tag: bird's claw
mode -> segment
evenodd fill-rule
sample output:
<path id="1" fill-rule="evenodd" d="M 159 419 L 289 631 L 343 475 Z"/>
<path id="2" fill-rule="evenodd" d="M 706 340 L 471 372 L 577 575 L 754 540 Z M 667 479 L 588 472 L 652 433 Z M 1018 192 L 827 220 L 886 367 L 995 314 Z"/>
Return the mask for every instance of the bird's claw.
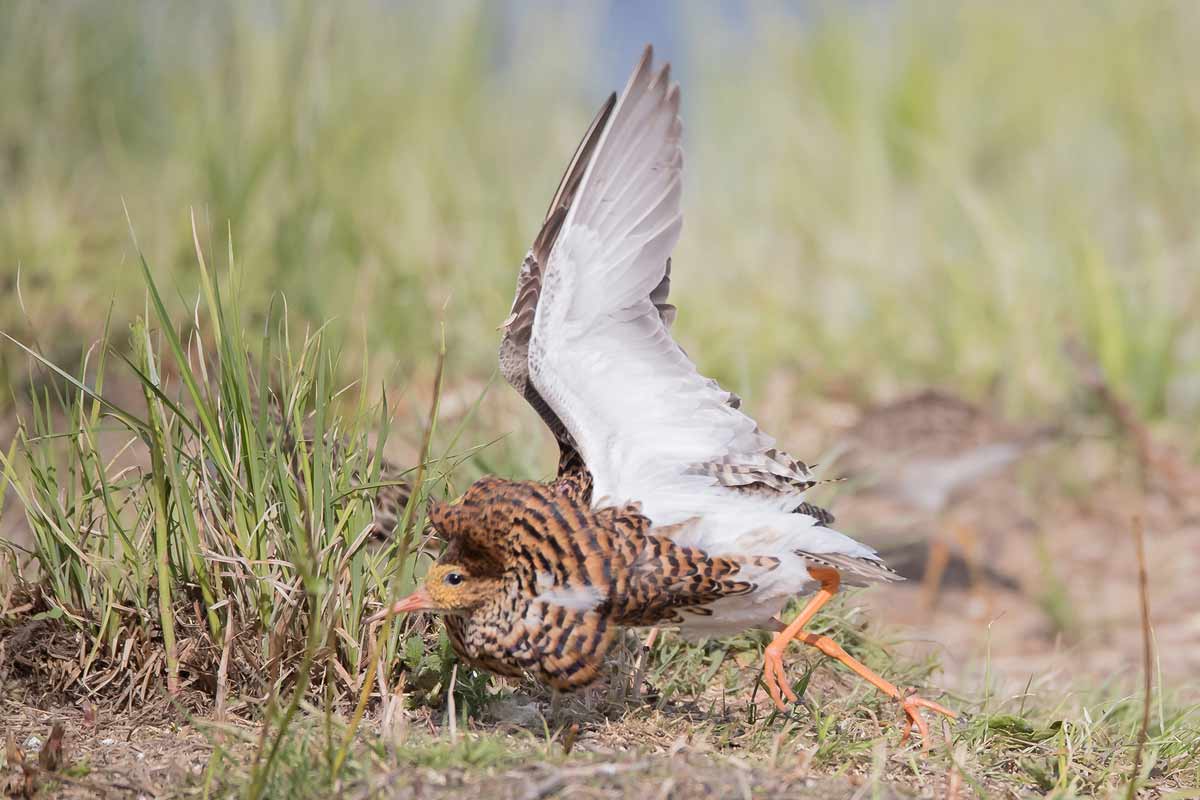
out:
<path id="1" fill-rule="evenodd" d="M 905 743 L 908 739 L 914 724 L 922 737 L 922 749 L 928 751 L 930 740 L 928 726 L 920 711 L 921 708 L 926 708 L 952 719 L 957 719 L 956 713 L 935 702 L 917 696 L 914 692 L 911 691 L 899 699 L 906 718 L 902 729 L 901 744 Z"/>
<path id="2" fill-rule="evenodd" d="M 900 701 L 905 716 L 900 743 L 907 742 L 915 725 L 921 736 L 923 750 L 928 750 L 930 741 L 928 725 L 921 712 L 921 708 L 928 709 L 951 719 L 957 719 L 957 713 L 937 703 L 918 696 L 911 690 L 906 693 L 896 695 L 896 699 Z M 786 677 L 783 666 L 782 650 L 768 646 L 764 652 L 763 682 L 775 706 L 781 711 L 787 711 L 787 702 L 796 703 L 798 699 Z M 890 693 L 897 691 L 895 687 L 885 684 L 882 688 Z"/>
<path id="3" fill-rule="evenodd" d="M 769 694 L 775 705 L 781 711 L 787 711 L 787 706 L 783 697 L 787 697 L 787 702 L 795 703 L 798 699 L 787 679 L 783 668 L 782 653 L 768 645 L 764 653 L 763 681 Z"/>

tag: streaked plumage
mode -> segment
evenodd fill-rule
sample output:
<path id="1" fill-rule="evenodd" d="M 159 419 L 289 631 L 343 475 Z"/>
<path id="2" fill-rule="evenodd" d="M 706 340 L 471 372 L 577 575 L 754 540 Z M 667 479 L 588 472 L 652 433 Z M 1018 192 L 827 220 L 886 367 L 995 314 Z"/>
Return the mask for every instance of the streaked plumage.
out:
<path id="1" fill-rule="evenodd" d="M 740 399 L 700 373 L 671 335 L 670 256 L 681 228 L 680 94 L 666 66 L 656 70 L 648 47 L 619 99 L 608 98 L 576 152 L 520 273 L 511 314 L 503 325 L 500 359 L 503 374 L 545 420 L 560 445 L 560 478 L 548 487 L 487 478 L 473 486 L 459 506 L 435 505 L 430 518 L 451 544 L 420 590 L 391 611 L 438 610 L 446 613 L 452 641 L 462 657 L 499 673 L 529 673 L 558 688 L 573 688 L 592 680 L 616 625 L 671 625 L 690 637 L 729 634 L 752 628 L 782 629 L 777 616 L 791 598 L 820 589 L 806 610 L 767 647 L 764 679 L 776 704 L 795 697 L 783 675 L 781 652 L 796 637 L 847 664 L 904 705 L 907 716 L 925 731 L 917 707 L 935 705 L 903 695 L 824 638 L 800 630 L 840 584 L 899 579 L 870 548 L 828 527 L 833 517 L 803 500 L 816 479 L 807 465 L 784 452 L 741 408 Z"/>
<path id="2" fill-rule="evenodd" d="M 504 675 L 530 674 L 557 689 L 572 689 L 593 681 L 618 627 L 681 623 L 690 615 L 709 616 L 708 606 L 718 599 L 751 594 L 757 586 L 746 578 L 747 569 L 768 572 L 778 565 L 773 560 L 710 556 L 651 531 L 650 521 L 634 506 L 594 508 L 558 485 L 485 478 L 475 483 L 457 505 L 432 503 L 429 519 L 450 544 L 440 563 L 457 565 L 472 580 L 492 582 L 481 603 L 468 614 L 447 615 L 447 629 L 456 651 L 469 662 Z"/>
<path id="3" fill-rule="evenodd" d="M 1006 422 L 981 407 L 944 390 L 927 389 L 866 410 L 855 426 L 840 439 L 833 455 L 833 469 L 848 480 L 854 497 L 881 499 L 896 530 L 917 522 L 930 526 L 932 530 L 920 530 L 917 540 L 897 541 L 893 530 L 889 555 L 908 575 L 921 575 L 923 603 L 930 612 L 936 606 L 945 577 L 960 576 L 991 605 L 990 585 L 1014 588 L 1018 582 L 995 567 L 969 515 L 958 520 L 953 512 L 986 481 L 1001 475 L 1033 450 L 1059 433 L 1057 425 L 1023 426 Z"/>
<path id="4" fill-rule="evenodd" d="M 1028 428 L 1004 422 L 964 399 L 941 390 L 928 389 L 868 410 L 853 428 L 843 436 L 836 450 L 835 465 L 838 474 L 858 482 L 862 489 L 884 495 L 923 513 L 938 513 L 973 486 L 1013 465 L 1029 450 L 1058 432 L 1055 426 Z"/>
<path id="5" fill-rule="evenodd" d="M 857 581 L 894 578 L 872 550 L 829 528 L 804 512 L 804 491 L 817 482 L 807 465 L 786 453 L 741 410 L 738 398 L 701 374 L 670 335 L 669 256 L 679 235 L 682 161 L 678 86 L 669 80 L 669 66 L 654 70 L 649 51 L 633 74 L 619 102 L 606 101 L 574 159 L 522 270 L 517 294 L 504 330 L 502 353 L 523 342 L 528 355 L 527 372 L 512 383 L 529 398 L 531 392 L 568 433 L 592 476 L 594 500 L 616 504 L 637 501 L 656 526 L 690 525 L 674 534 L 677 542 L 717 555 L 755 555 L 780 559 L 780 568 L 762 580 L 753 600 L 716 601 L 712 616 L 684 621 L 683 632 L 710 636 L 767 624 L 791 597 L 816 588 L 798 551 L 840 560 Z"/>

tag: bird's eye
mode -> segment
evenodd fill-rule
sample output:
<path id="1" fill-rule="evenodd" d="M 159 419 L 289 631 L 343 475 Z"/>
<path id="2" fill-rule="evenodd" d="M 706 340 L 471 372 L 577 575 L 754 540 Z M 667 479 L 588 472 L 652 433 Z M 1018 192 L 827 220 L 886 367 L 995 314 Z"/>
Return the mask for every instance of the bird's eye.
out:
<path id="1" fill-rule="evenodd" d="M 455 572 L 450 572 L 445 577 L 445 583 L 452 586 L 460 585 L 463 581 L 463 577 L 462 574 Z"/>

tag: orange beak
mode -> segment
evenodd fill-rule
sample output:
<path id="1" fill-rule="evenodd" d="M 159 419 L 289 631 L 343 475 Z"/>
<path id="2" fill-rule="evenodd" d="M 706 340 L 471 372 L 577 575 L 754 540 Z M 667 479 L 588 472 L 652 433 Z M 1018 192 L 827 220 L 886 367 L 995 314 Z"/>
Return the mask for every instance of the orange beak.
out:
<path id="1" fill-rule="evenodd" d="M 407 597 L 397 602 L 391 607 L 380 612 L 367 620 L 367 624 L 371 625 L 381 622 L 390 615 L 431 610 L 435 608 L 433 601 L 426 589 L 422 587 Z"/>

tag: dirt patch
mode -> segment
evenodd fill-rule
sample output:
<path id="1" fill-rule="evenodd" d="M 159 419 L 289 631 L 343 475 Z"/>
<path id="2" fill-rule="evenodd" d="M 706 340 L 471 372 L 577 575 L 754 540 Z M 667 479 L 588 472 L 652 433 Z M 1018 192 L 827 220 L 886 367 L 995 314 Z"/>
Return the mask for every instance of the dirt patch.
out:
<path id="1" fill-rule="evenodd" d="M 47 703 L 27 686 L 9 685 L 0 712 L 4 735 L 19 747 L 27 764 L 39 765 L 41 749 L 45 748 L 54 724 L 61 721 L 64 730 L 62 764 L 55 772 L 36 767 L 28 783 L 36 797 L 93 798 L 154 798 L 176 796 L 182 786 L 200 786 L 213 749 L 212 734 L 190 724 L 170 703 L 151 703 L 136 711 L 115 713 L 86 704 Z M 9 763 L 5 775 L 10 793 L 26 782 L 21 768 Z"/>
<path id="2" fill-rule="evenodd" d="M 544 722 L 551 714 L 548 699 L 535 688 L 488 707 L 454 733 L 436 711 L 420 709 L 403 714 L 399 735 L 372 712 L 357 737 L 355 771 L 364 774 L 335 785 L 330 792 L 345 798 L 486 798 L 497 800 L 561 797 L 787 797 L 804 798 L 940 796 L 950 775 L 939 760 L 914 774 L 904 765 L 910 749 L 887 753 L 877 744 L 877 767 L 847 764 L 837 778 L 817 762 L 819 745 L 796 748 L 795 733 L 813 721 L 780 719 L 763 726 L 768 712 L 760 696 L 758 723 L 741 719 L 747 697 L 728 698 L 729 707 L 721 710 L 714 702 L 719 690 L 659 707 L 639 702 L 607 702 L 599 693 L 571 698 L 549 729 Z M 11 795 L 44 798 L 157 798 L 236 794 L 243 787 L 261 728 L 249 724 L 219 725 L 191 718 L 165 701 L 131 712 L 95 709 L 90 703 L 66 704 L 45 701 L 31 686 L 13 684 L 0 712 L 4 735 L 16 743 L 29 770 L 10 763 L 3 775 Z M 61 764 L 52 773 L 37 765 L 55 723 L 63 724 Z M 316 762 L 318 754 L 295 750 L 289 742 L 280 762 Z M 297 723 L 299 738 L 325 724 L 311 713 Z M 504 755 L 494 765 L 472 748 L 498 746 Z M 836 691 L 838 680 L 825 675 L 821 691 Z M 854 733 L 870 735 L 870 719 L 864 728 Z"/>
<path id="3" fill-rule="evenodd" d="M 969 571 L 944 585 L 931 609 L 923 587 L 884 586 L 858 597 L 880 623 L 900 626 L 909 653 L 936 651 L 943 667 L 945 688 L 976 691 L 986 674 L 999 692 L 1060 689 L 1083 685 L 1131 689 L 1141 671 L 1141 630 L 1132 519 L 1136 513 L 1144 520 L 1152 623 L 1163 687 L 1189 701 L 1200 700 L 1200 582 L 1194 578 L 1200 571 L 1200 514 L 1186 502 L 1159 493 L 1144 497 L 1128 482 L 1111 478 L 1095 484 L 1086 497 L 1060 493 L 1032 504 L 1021 486 L 1001 483 L 988 487 L 952 519 L 934 524 L 966 526 L 973 532 L 975 557 L 996 574 L 975 582 Z"/>
<path id="4" fill-rule="evenodd" d="M 626 798 L 639 796 L 648 800 L 701 797 L 728 798 L 772 797 L 827 799 L 865 796 L 872 786 L 865 778 L 818 778 L 807 775 L 805 769 L 777 770 L 756 767 L 734 757 L 700 753 L 683 749 L 672 756 L 607 760 L 573 766 L 540 764 L 483 776 L 465 770 L 399 769 L 379 774 L 363 784 L 350 787 L 344 796 L 351 798 L 387 797 L 396 800 L 424 798 L 494 798 L 498 800 L 540 800 L 552 797 Z M 883 785 L 872 797 L 893 798 L 913 796 Z"/>

